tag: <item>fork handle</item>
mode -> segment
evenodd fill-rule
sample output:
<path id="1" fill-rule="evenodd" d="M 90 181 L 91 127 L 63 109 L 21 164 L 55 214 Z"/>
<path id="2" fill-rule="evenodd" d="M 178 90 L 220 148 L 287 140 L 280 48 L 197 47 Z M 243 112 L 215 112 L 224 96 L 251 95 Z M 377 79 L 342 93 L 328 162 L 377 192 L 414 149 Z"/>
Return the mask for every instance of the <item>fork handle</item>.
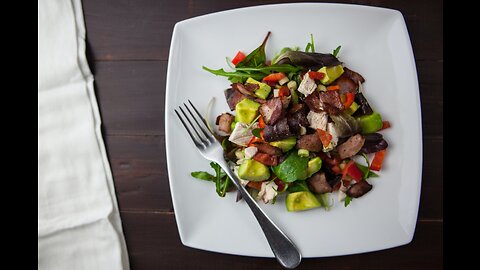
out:
<path id="1" fill-rule="evenodd" d="M 246 190 L 234 173 L 231 170 L 225 160 L 222 160 L 217 162 L 231 179 L 241 194 L 255 216 L 264 233 L 273 253 L 280 264 L 286 268 L 292 269 L 299 265 L 302 258 L 298 249 L 285 233 L 279 229 L 277 225 L 269 218 L 259 206 L 258 204 Z"/>

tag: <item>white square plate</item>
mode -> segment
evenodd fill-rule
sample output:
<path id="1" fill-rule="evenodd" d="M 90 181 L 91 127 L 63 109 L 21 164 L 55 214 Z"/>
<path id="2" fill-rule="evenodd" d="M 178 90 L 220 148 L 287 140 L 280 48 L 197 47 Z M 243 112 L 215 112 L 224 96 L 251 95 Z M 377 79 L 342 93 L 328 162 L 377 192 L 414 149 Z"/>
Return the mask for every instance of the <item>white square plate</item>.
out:
<path id="1" fill-rule="evenodd" d="M 330 52 L 339 45 L 343 46 L 338 56 L 344 65 L 362 74 L 366 80 L 364 87 L 366 96 L 373 108 L 392 123 L 392 127 L 382 132 L 390 145 L 379 177 L 368 181 L 373 184 L 373 190 L 363 197 L 355 200 L 347 207 L 337 203 L 329 212 L 320 209 L 291 213 L 287 212 L 282 197 L 273 205 L 260 204 L 267 214 L 296 244 L 304 257 L 318 257 L 350 254 L 385 249 L 409 243 L 413 238 L 418 211 L 422 170 L 422 137 L 419 92 L 414 58 L 403 15 L 395 10 L 354 5 L 307 3 L 258 6 L 219 12 L 182 21 L 175 25 L 171 44 L 167 78 L 165 121 L 167 158 L 169 179 L 176 219 L 182 243 L 190 247 L 231 254 L 267 257 L 274 257 L 260 228 L 244 201 L 235 203 L 236 192 L 230 192 L 224 199 L 217 196 L 213 183 L 195 179 L 190 176 L 190 171 L 210 171 L 209 162 L 201 157 L 172 110 L 189 99 L 203 112 L 212 97 L 217 98 L 210 117 L 211 123 L 219 113 L 229 111 L 222 91 L 230 86 L 226 77 L 217 77 L 201 69 L 203 65 L 213 69 L 228 68 L 225 57 L 233 57 L 238 50 L 248 53 L 255 49 L 263 40 L 268 31 L 272 32 L 266 47 L 267 58 L 271 59 L 281 48 L 298 46 L 303 50 L 313 34 L 316 52 Z"/>

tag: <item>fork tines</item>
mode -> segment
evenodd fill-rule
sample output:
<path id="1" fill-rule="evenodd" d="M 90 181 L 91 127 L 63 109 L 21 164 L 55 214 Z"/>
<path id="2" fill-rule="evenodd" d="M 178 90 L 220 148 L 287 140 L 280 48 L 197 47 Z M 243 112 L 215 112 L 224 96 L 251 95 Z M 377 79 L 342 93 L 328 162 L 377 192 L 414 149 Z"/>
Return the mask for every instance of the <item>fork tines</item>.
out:
<path id="1" fill-rule="evenodd" d="M 197 147 L 201 147 L 205 148 L 209 145 L 214 142 L 215 139 L 209 130 L 206 122 L 193 104 L 190 100 L 187 100 L 195 112 L 195 116 L 194 114 L 187 105 L 188 104 L 182 103 L 190 116 L 187 115 L 182 107 L 183 106 L 179 106 L 179 110 L 183 113 L 183 118 L 175 108 L 174 110 L 177 116 L 180 120 Z M 197 124 L 195 125 L 192 123 L 191 118 Z M 184 120 L 185 118 L 189 124 L 188 126 Z M 192 128 L 195 134 L 193 134 L 191 130 Z M 197 121 L 199 117 L 200 121 Z"/>

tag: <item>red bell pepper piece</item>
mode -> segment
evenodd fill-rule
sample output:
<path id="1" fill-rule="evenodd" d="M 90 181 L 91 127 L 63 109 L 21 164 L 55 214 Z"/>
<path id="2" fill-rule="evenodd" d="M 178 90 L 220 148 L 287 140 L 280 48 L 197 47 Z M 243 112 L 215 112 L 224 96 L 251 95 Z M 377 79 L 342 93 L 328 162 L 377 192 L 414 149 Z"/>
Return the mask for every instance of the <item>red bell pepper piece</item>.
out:
<path id="1" fill-rule="evenodd" d="M 345 167 L 342 172 L 343 176 L 348 175 L 355 180 L 358 181 L 362 180 L 362 173 L 358 167 L 357 167 L 355 162 L 352 159 Z"/>
<path id="2" fill-rule="evenodd" d="M 284 86 L 280 87 L 278 94 L 279 97 L 286 97 L 290 96 L 291 92 L 290 94 L 290 90 L 287 86 Z"/>
<path id="3" fill-rule="evenodd" d="M 317 135 L 325 148 L 329 145 L 332 139 L 332 135 L 329 133 L 321 129 L 316 129 Z"/>
<path id="4" fill-rule="evenodd" d="M 268 75 L 262 79 L 262 81 L 267 82 L 277 82 L 282 79 L 286 77 L 286 75 L 284 73 L 280 72 L 276 73 L 273 73 Z"/>
<path id="5" fill-rule="evenodd" d="M 265 127 L 265 123 L 262 116 L 260 116 L 259 119 L 259 128 L 264 128 Z"/>
<path id="6" fill-rule="evenodd" d="M 233 58 L 231 62 L 235 65 L 235 66 L 246 58 L 246 55 L 244 54 L 240 51 L 238 51 L 238 52 L 234 58 Z"/>
<path id="7" fill-rule="evenodd" d="M 382 124 L 382 128 L 380 130 L 386 129 L 391 127 L 391 125 L 389 121 L 383 121 Z"/>
<path id="8" fill-rule="evenodd" d="M 323 72 L 309 71 L 308 74 L 311 79 L 321 80 L 326 75 Z"/>
<path id="9" fill-rule="evenodd" d="M 386 149 L 376 152 L 371 164 L 370 168 L 371 170 L 380 171 L 384 158 L 386 151 Z"/>
<path id="10" fill-rule="evenodd" d="M 340 88 L 340 86 L 338 85 L 330 85 L 332 86 L 328 86 L 326 87 L 327 91 L 332 91 L 339 90 Z"/>
<path id="11" fill-rule="evenodd" d="M 353 103 L 354 101 L 355 95 L 352 93 L 348 93 L 350 92 L 346 93 L 345 94 L 345 101 L 343 103 L 345 109 L 349 108 Z"/>
<path id="12" fill-rule="evenodd" d="M 258 142 L 263 142 L 263 140 L 262 139 L 255 136 L 254 135 L 247 145 L 247 147 L 249 147 L 253 145 L 253 143 Z M 261 134 L 262 136 L 262 131 Z"/>

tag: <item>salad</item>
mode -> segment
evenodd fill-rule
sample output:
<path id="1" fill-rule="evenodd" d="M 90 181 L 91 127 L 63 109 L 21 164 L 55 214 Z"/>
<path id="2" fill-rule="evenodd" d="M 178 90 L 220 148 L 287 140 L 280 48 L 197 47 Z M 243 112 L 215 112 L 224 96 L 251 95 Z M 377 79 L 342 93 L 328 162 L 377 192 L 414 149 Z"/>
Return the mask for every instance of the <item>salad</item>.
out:
<path id="1" fill-rule="evenodd" d="M 216 129 L 210 127 L 225 150 L 225 156 L 232 169 L 252 196 L 266 203 L 275 203 L 278 196 L 285 195 L 286 209 L 290 211 L 301 211 L 321 207 L 329 210 L 335 197 L 347 207 L 352 200 L 363 196 L 372 190 L 370 178 L 378 177 L 377 172 L 381 170 L 388 144 L 379 131 L 390 127 L 390 123 L 382 119 L 381 114 L 368 104 L 362 85 L 366 81 L 361 74 L 348 68 L 339 58 L 340 45 L 330 53 L 317 53 L 312 35 L 303 52 L 298 48 L 284 47 L 272 60 L 267 60 L 265 50 L 270 33 L 269 31 L 262 44 L 247 56 L 240 50 L 231 61 L 227 57 L 227 62 L 232 70 L 202 68 L 215 75 L 227 77 L 231 86 L 223 92 L 230 110 L 216 117 Z M 190 173 L 193 177 L 214 182 L 218 195 L 224 197 L 227 192 L 235 190 L 234 185 L 218 164 L 211 162 L 215 175 L 201 171 Z M 237 201 L 242 198 L 237 194 Z"/>

